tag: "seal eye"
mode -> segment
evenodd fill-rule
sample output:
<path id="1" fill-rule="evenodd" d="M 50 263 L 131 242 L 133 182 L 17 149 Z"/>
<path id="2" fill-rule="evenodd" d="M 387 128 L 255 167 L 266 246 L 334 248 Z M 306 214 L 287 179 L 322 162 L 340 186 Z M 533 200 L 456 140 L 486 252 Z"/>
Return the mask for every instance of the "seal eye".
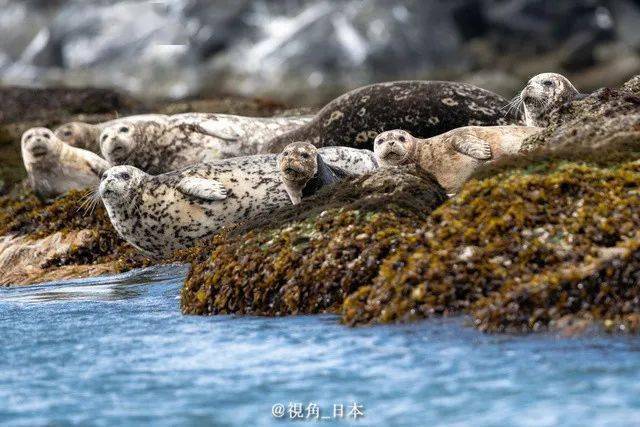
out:
<path id="1" fill-rule="evenodd" d="M 309 154 L 305 152 L 306 153 L 301 153 L 302 158 L 308 159 L 309 158 Z"/>
<path id="2" fill-rule="evenodd" d="M 127 127 L 121 127 L 119 130 L 120 133 L 125 133 L 129 132 L 129 128 Z"/>
<path id="3" fill-rule="evenodd" d="M 377 146 L 378 145 L 382 144 L 383 140 L 382 139 L 378 139 L 380 140 L 376 141 Z"/>
<path id="4" fill-rule="evenodd" d="M 43 136 L 44 138 L 49 139 L 50 139 L 50 137 L 49 133 L 44 133 Z"/>
<path id="5" fill-rule="evenodd" d="M 554 83 L 550 80 L 544 80 L 542 84 L 547 87 L 551 87 L 553 84 Z"/>
<path id="6" fill-rule="evenodd" d="M 400 142 L 405 142 L 406 140 L 407 139 L 403 136 L 401 136 L 398 138 Z"/>
<path id="7" fill-rule="evenodd" d="M 120 178 L 124 180 L 129 180 L 131 177 L 129 173 L 125 172 L 124 172 L 120 174 Z"/>
<path id="8" fill-rule="evenodd" d="M 102 141 L 106 141 L 108 137 L 109 136 L 105 134 L 103 135 L 102 136 Z"/>
<path id="9" fill-rule="evenodd" d="M 284 156 L 288 156 L 289 155 L 289 151 L 284 151 L 283 154 Z"/>
<path id="10" fill-rule="evenodd" d="M 63 136 L 68 137 L 70 137 L 72 134 L 73 133 L 69 130 L 67 130 L 63 132 Z"/>

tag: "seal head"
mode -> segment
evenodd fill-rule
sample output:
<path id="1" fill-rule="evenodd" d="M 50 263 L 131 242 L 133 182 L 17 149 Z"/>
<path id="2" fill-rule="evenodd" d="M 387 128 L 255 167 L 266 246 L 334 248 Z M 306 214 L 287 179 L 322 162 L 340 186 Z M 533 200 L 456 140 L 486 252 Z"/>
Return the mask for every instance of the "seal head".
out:
<path id="1" fill-rule="evenodd" d="M 109 202 L 112 205 L 126 205 L 130 203 L 137 190 L 138 185 L 147 174 L 132 166 L 123 165 L 110 168 L 103 173 L 101 179 L 99 187 L 99 194 L 102 199 Z"/>
<path id="2" fill-rule="evenodd" d="M 131 154 L 136 148 L 140 136 L 136 130 L 134 123 L 130 122 L 120 122 L 122 123 L 105 128 L 100 135 L 100 149 L 103 156 L 106 160 L 115 165 L 121 165 L 126 163 Z"/>
<path id="3" fill-rule="evenodd" d="M 31 166 L 46 167 L 57 163 L 60 152 L 62 148 L 62 142 L 56 137 L 52 131 L 46 128 L 33 128 L 28 130 L 22 135 L 21 144 L 21 149 L 24 163 L 27 167 Z"/>
<path id="4" fill-rule="evenodd" d="M 553 109 L 582 96 L 578 91 L 566 77 L 556 73 L 543 73 L 537 75 L 530 79 L 528 83 L 522 91 L 520 95 L 524 108 L 525 121 L 527 126 L 538 126 L 543 127 L 548 125 L 548 115 Z"/>
<path id="5" fill-rule="evenodd" d="M 99 134 L 99 128 L 96 126 L 91 124 L 80 122 L 70 122 L 55 129 L 54 133 L 58 138 L 71 146 L 86 149 L 93 151 L 94 150 L 95 142 Z"/>
<path id="6" fill-rule="evenodd" d="M 383 167 L 405 164 L 409 161 L 414 148 L 415 142 L 413 137 L 409 132 L 402 130 L 391 130 L 378 134 L 374 141 L 374 151 L 378 164 Z"/>

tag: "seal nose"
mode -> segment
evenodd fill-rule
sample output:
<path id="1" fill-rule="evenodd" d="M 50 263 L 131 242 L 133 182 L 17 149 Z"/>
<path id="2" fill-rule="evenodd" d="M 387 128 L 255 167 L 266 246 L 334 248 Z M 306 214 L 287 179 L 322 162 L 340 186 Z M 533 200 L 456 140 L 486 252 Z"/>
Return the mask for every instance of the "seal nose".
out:
<path id="1" fill-rule="evenodd" d="M 388 140 L 388 144 L 391 146 L 392 146 L 396 143 L 395 142 L 394 140 L 390 140 L 389 142 Z"/>

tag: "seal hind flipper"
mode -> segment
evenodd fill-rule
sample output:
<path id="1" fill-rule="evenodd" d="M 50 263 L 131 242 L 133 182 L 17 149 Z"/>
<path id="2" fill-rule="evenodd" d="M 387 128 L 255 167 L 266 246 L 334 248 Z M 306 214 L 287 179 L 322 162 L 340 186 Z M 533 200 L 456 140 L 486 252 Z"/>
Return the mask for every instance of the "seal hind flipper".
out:
<path id="1" fill-rule="evenodd" d="M 484 140 L 470 135 L 458 140 L 451 141 L 455 150 L 461 153 L 479 160 L 488 160 L 492 158 L 491 146 Z"/>
<path id="2" fill-rule="evenodd" d="M 223 184 L 216 180 L 193 177 L 185 177 L 177 184 L 176 188 L 183 194 L 210 201 L 215 201 L 227 199 L 227 191 Z"/>

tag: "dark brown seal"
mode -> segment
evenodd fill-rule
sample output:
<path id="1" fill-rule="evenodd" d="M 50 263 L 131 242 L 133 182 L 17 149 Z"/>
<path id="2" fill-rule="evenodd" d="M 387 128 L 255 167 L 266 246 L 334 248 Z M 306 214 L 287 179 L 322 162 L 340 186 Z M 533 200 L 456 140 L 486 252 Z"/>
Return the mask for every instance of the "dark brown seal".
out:
<path id="1" fill-rule="evenodd" d="M 280 153 L 290 142 L 307 141 L 318 147 L 339 145 L 360 148 L 372 149 L 375 137 L 381 132 L 394 129 L 405 129 L 421 139 L 437 135 L 458 127 L 473 125 L 483 126 L 494 125 L 520 124 L 519 113 L 508 111 L 508 101 L 501 96 L 469 84 L 443 81 L 398 81 L 369 85 L 349 92 L 333 100 L 318 112 L 311 122 L 275 138 L 265 145 L 265 151 L 271 153 Z"/>

